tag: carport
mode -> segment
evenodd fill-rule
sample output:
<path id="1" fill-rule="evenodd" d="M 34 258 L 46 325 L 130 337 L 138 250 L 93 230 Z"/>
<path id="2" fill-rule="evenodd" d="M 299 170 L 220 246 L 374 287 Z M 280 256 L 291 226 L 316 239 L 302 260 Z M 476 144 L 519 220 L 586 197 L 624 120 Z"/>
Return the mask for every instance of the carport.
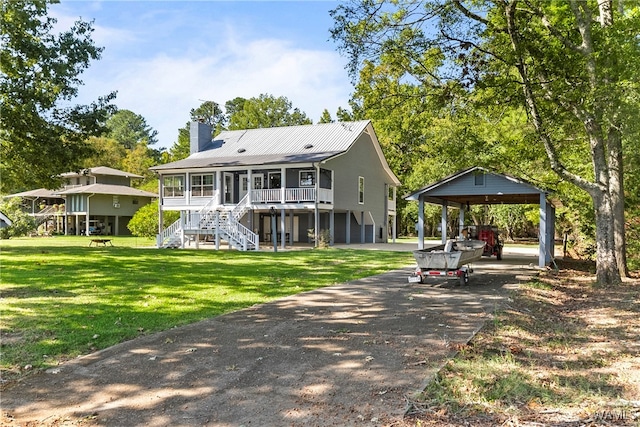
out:
<path id="1" fill-rule="evenodd" d="M 460 216 L 459 223 L 462 230 L 464 222 L 464 208 L 473 205 L 506 204 L 538 204 L 540 217 L 539 234 L 539 266 L 544 267 L 550 263 L 554 255 L 555 215 L 555 209 L 547 199 L 547 192 L 516 178 L 501 174 L 495 173 L 481 167 L 474 167 L 456 173 L 407 195 L 404 200 L 418 201 L 418 249 L 424 249 L 424 202 L 442 206 L 441 226 L 443 244 L 447 239 L 446 233 L 448 216 L 447 207 L 459 208 Z"/>

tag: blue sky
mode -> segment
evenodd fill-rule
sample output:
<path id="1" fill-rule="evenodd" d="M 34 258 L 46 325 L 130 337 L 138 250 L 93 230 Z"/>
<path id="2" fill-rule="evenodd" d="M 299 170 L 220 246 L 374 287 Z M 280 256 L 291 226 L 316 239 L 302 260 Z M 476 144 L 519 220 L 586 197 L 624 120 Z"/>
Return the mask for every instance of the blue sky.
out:
<path id="1" fill-rule="evenodd" d="M 176 141 L 178 129 L 188 121 L 190 109 L 199 106 L 203 100 L 212 100 L 223 106 L 225 102 L 236 97 L 256 97 L 263 93 L 286 97 L 316 123 L 326 107 L 334 118 L 338 107 L 347 108 L 350 95 L 353 90 L 345 68 L 346 59 L 337 52 L 335 43 L 328 39 L 333 22 L 328 12 L 339 4 L 333 1 L 63 1 L 59 4 L 49 6 L 49 14 L 58 19 L 59 28 L 69 28 L 76 19 L 93 20 L 95 31 L 92 37 L 96 45 L 105 48 L 100 61 L 94 61 L 81 77 L 84 82 L 77 101 L 81 103 L 90 102 L 112 91 L 119 91 L 115 104 L 122 109 L 128 109 L 143 116 L 149 125 L 159 132 L 157 147 L 170 147 Z"/>

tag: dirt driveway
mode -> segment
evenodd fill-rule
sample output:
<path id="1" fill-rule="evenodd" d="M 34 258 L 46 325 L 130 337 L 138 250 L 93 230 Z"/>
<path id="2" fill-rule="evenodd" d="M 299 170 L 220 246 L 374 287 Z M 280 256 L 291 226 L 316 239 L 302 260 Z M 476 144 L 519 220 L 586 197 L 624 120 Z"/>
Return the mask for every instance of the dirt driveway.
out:
<path id="1" fill-rule="evenodd" d="M 72 361 L 43 373 L 27 378 L 2 394 L 2 411 L 11 426 L 61 425 L 156 426 L 320 426 L 385 425 L 401 418 L 406 408 L 406 397 L 420 391 L 431 377 L 455 352 L 456 344 L 466 343 L 507 299 L 509 290 L 534 273 L 537 257 L 505 253 L 504 261 L 484 260 L 477 264 L 468 287 L 453 286 L 455 282 L 432 284 L 408 284 L 409 268 L 293 296 L 186 326 L 133 340 Z"/>

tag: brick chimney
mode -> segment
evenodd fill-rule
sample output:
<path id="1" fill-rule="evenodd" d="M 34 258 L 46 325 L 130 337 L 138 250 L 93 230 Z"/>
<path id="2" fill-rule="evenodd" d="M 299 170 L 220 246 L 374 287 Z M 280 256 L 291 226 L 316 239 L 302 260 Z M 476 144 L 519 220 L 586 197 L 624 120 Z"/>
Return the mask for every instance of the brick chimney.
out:
<path id="1" fill-rule="evenodd" d="M 194 121 L 192 121 L 190 125 L 190 155 L 204 150 L 205 147 L 211 142 L 212 138 L 212 130 L 211 126 L 205 123 Z"/>

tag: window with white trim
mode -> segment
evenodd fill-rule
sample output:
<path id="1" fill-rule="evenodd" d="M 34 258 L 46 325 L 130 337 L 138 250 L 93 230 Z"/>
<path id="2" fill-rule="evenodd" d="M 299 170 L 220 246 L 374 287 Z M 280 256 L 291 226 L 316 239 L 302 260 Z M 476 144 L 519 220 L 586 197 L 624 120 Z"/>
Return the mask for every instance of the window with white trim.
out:
<path id="1" fill-rule="evenodd" d="M 308 187 L 315 186 L 316 179 L 315 178 L 315 171 L 311 170 L 309 171 L 300 171 L 299 174 L 299 186 L 302 187 Z"/>
<path id="2" fill-rule="evenodd" d="M 171 198 L 172 197 L 184 197 L 184 185 L 185 179 L 184 175 L 168 175 L 163 177 L 163 197 Z"/>
<path id="3" fill-rule="evenodd" d="M 360 204 L 364 204 L 364 177 L 360 176 L 358 179 L 358 203 Z"/>
<path id="4" fill-rule="evenodd" d="M 214 174 L 203 174 L 201 175 L 191 175 L 191 193 L 193 197 L 212 197 L 214 189 Z"/>
<path id="5" fill-rule="evenodd" d="M 253 189 L 261 189 L 263 188 L 263 184 L 264 176 L 261 174 L 255 174 L 257 175 L 252 175 L 253 181 Z"/>

